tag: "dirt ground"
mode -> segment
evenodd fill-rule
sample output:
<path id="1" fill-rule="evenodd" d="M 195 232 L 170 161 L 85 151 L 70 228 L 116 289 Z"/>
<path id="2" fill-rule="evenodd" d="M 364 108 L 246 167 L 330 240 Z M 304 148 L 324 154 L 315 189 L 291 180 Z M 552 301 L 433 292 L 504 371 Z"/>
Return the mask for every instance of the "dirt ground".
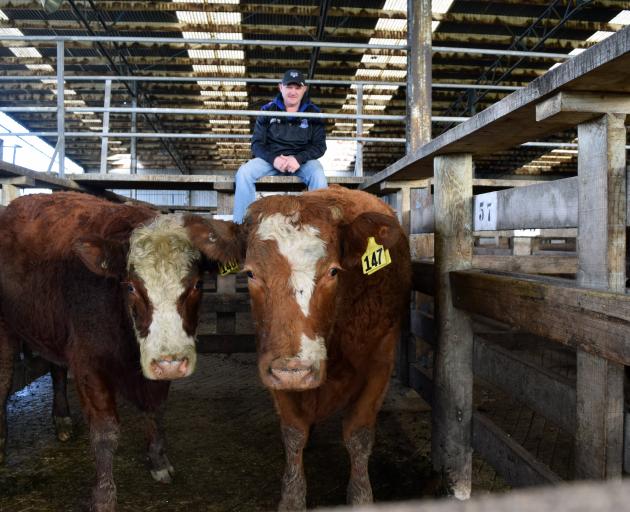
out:
<path id="1" fill-rule="evenodd" d="M 120 445 L 115 458 L 115 471 L 120 511 L 252 511 L 275 510 L 279 499 L 283 454 L 277 419 L 267 392 L 258 381 L 254 354 L 224 355 L 200 355 L 198 370 L 191 378 L 173 383 L 165 419 L 169 457 L 177 472 L 171 485 L 154 483 L 145 465 L 144 443 L 140 416 L 132 406 L 121 401 L 119 407 L 122 424 Z M 0 471 L 0 512 L 85 511 L 95 470 L 74 387 L 69 385 L 75 435 L 67 444 L 56 441 L 51 419 L 52 390 L 49 376 L 44 376 L 10 398 L 8 410 L 9 435 L 7 461 Z M 417 395 L 393 379 L 388 397 L 379 417 L 375 449 L 370 462 L 370 472 L 376 501 L 383 502 L 429 497 L 439 494 L 439 486 L 430 469 L 430 410 Z M 340 418 L 334 418 L 315 429 L 305 455 L 309 508 L 344 505 L 349 465 L 340 437 Z M 475 460 L 474 492 L 485 492 L 503 487 L 487 464 Z"/>

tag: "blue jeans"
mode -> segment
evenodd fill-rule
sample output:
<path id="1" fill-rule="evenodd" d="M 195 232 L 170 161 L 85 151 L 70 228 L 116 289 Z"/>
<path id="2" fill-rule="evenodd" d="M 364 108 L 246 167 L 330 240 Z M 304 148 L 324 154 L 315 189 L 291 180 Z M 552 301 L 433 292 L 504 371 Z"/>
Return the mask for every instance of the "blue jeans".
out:
<path id="1" fill-rule="evenodd" d="M 302 164 L 296 172 L 292 174 L 276 170 L 270 163 L 261 158 L 255 158 L 243 164 L 239 169 L 236 175 L 235 182 L 235 195 L 233 217 L 235 223 L 242 223 L 246 211 L 249 206 L 255 199 L 255 184 L 258 179 L 264 176 L 275 176 L 280 175 L 293 176 L 297 176 L 307 185 L 309 190 L 314 190 L 327 187 L 327 182 L 322 165 L 318 160 L 310 160 Z"/>

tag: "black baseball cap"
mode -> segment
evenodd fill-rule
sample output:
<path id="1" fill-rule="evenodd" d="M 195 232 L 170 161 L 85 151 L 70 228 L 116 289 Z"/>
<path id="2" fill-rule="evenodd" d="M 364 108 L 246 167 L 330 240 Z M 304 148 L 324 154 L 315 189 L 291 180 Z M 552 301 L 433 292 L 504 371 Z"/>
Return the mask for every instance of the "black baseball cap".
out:
<path id="1" fill-rule="evenodd" d="M 299 71 L 294 69 L 290 69 L 285 72 L 282 79 L 282 84 L 285 85 L 293 84 L 297 84 L 301 86 L 305 85 L 305 78 L 303 74 Z"/>

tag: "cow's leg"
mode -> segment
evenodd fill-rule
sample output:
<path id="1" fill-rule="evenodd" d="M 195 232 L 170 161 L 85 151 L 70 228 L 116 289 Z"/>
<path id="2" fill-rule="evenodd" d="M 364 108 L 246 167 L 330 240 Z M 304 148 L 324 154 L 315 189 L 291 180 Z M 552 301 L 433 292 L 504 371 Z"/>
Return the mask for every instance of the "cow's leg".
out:
<path id="1" fill-rule="evenodd" d="M 7 431 L 6 412 L 6 404 L 11 388 L 16 349 L 16 345 L 8 334 L 4 321 L 0 316 L 0 463 L 4 462 L 5 455 Z"/>
<path id="2" fill-rule="evenodd" d="M 84 371 L 77 371 L 73 368 L 79 395 L 90 430 L 90 443 L 95 457 L 96 473 L 96 482 L 92 492 L 92 511 L 97 512 L 114 512 L 116 508 L 116 488 L 113 477 L 113 458 L 118 445 L 119 431 L 119 421 L 117 416 L 114 391 L 105 379 L 94 373 L 88 373 Z"/>
<path id="3" fill-rule="evenodd" d="M 281 422 L 281 431 L 286 459 L 281 491 L 281 499 L 278 510 L 285 511 L 306 510 L 306 482 L 303 465 L 303 451 L 307 443 L 310 429 L 312 422 L 302 413 L 298 412 L 298 405 L 288 393 L 282 392 L 273 392 L 274 397 Z"/>
<path id="4" fill-rule="evenodd" d="M 308 438 L 308 428 L 304 429 L 295 427 L 290 425 L 282 425 L 281 429 L 286 459 L 281 491 L 281 499 L 278 510 L 283 511 L 306 510 L 306 481 L 303 466 L 303 451 L 306 445 Z"/>
<path id="5" fill-rule="evenodd" d="M 152 476 L 155 481 L 163 483 L 171 483 L 174 475 L 174 469 L 169 460 L 166 454 L 166 444 L 164 435 L 163 420 L 164 406 L 153 412 L 145 412 L 145 429 L 147 441 L 147 453 L 150 470 Z"/>
<path id="6" fill-rule="evenodd" d="M 343 432 L 344 442 L 350 456 L 351 470 L 350 478 L 347 489 L 347 502 L 352 505 L 367 504 L 372 503 L 373 499 L 372 490 L 368 470 L 368 462 L 373 447 L 376 416 L 381 406 L 388 384 L 393 364 L 383 363 L 376 363 L 370 370 L 369 378 L 357 400 L 352 405 L 344 418 L 343 425 Z"/>
<path id="7" fill-rule="evenodd" d="M 50 370 L 53 387 L 53 417 L 54 425 L 56 430 L 57 438 L 62 442 L 69 440 L 72 435 L 73 429 L 72 418 L 71 420 L 67 398 L 67 368 L 52 364 Z"/>

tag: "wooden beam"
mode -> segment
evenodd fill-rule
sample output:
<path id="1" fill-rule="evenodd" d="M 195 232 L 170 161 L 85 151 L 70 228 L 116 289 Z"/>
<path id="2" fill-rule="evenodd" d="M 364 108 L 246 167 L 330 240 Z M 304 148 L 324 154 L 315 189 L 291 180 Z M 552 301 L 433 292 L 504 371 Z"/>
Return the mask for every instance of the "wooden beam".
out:
<path id="1" fill-rule="evenodd" d="M 531 186 L 509 189 L 476 195 L 474 199 L 474 231 L 488 230 L 492 231 L 501 230 L 539 228 L 568 228 L 577 226 L 577 178 L 573 177 Z"/>
<path id="2" fill-rule="evenodd" d="M 389 181 L 385 181 L 379 184 L 379 192 L 382 194 L 388 194 L 400 190 L 405 187 L 414 188 L 424 188 L 429 186 L 432 184 L 432 180 L 428 179 L 424 179 L 420 180 L 409 180 Z"/>
<path id="3" fill-rule="evenodd" d="M 473 337 L 471 321 L 467 313 L 453 306 L 451 286 L 449 272 L 471 268 L 473 243 L 472 232 L 472 158 L 470 154 L 439 156 L 435 160 L 435 265 L 437 341 L 434 368 L 435 383 L 432 422 L 432 458 L 435 470 L 445 476 L 449 492 L 459 499 L 468 499 L 471 490 L 472 460 L 471 430 L 473 373 L 472 365 Z"/>
<path id="4" fill-rule="evenodd" d="M 3 184 L 1 187 L 2 196 L 2 200 L 0 203 L 2 206 L 6 206 L 10 204 L 13 200 L 19 197 L 19 189 L 17 186 L 9 184 Z"/>
<path id="5" fill-rule="evenodd" d="M 480 194 L 474 195 L 474 210 L 473 215 L 475 232 L 537 228 L 550 229 L 577 227 L 577 177 L 563 179 Z M 417 199 L 412 205 L 411 221 L 412 233 L 429 233 L 434 231 L 434 222 L 430 196 Z"/>
<path id="6" fill-rule="evenodd" d="M 31 188 L 36 187 L 35 181 L 32 177 L 24 176 L 20 176 L 12 178 L 0 178 L 0 186 L 11 185 L 20 188 Z"/>
<path id="7" fill-rule="evenodd" d="M 584 350 L 622 364 L 630 365 L 630 297 L 622 294 L 582 288 L 568 280 L 528 275 L 505 275 L 483 270 L 453 271 L 450 278 L 453 289 L 453 305 L 469 312 L 486 316 L 559 343 Z"/>
<path id="8" fill-rule="evenodd" d="M 0 177 L 7 178 L 20 178 L 24 177 L 33 180 L 38 187 L 56 189 L 82 191 L 88 191 L 70 179 L 59 178 L 56 174 L 48 174 L 44 172 L 39 172 L 19 166 L 11 164 L 7 162 L 0 161 Z"/>
<path id="9" fill-rule="evenodd" d="M 630 94 L 617 94 L 609 93 L 603 94 L 583 92 L 560 92 L 554 96 L 536 105 L 536 118 L 538 122 L 549 119 L 561 119 L 565 122 L 576 124 L 587 121 L 606 113 L 630 114 Z"/>
<path id="10" fill-rule="evenodd" d="M 223 191 L 232 191 L 234 184 L 234 175 L 179 175 L 175 174 L 161 175 L 102 174 L 96 173 L 73 175 L 73 180 L 82 185 L 87 185 L 100 188 L 145 189 L 192 190 L 207 190 L 211 188 Z M 280 190 L 284 187 L 296 186 L 302 188 L 304 184 L 300 178 L 293 176 L 268 176 L 260 179 L 256 184 L 263 188 L 267 187 Z M 329 184 L 339 184 L 344 186 L 355 187 L 363 182 L 363 178 L 355 177 L 328 177 Z"/>
<path id="11" fill-rule="evenodd" d="M 504 255 L 473 255 L 473 260 L 472 264 L 474 268 L 486 269 L 490 270 L 530 274 L 553 275 L 568 275 L 576 273 L 578 265 L 576 256 L 568 255 L 528 255 L 524 256 Z"/>
<path id="12" fill-rule="evenodd" d="M 575 238 L 577 235 L 577 228 L 562 228 L 560 229 L 540 229 L 540 232 L 537 238 Z M 487 237 L 511 237 L 515 236 L 515 230 L 484 231 L 474 231 L 474 236 Z"/>
<path id="13" fill-rule="evenodd" d="M 427 295 L 432 296 L 435 294 L 435 268 L 433 262 L 417 261 L 412 261 L 412 289 Z"/>
<path id="14" fill-rule="evenodd" d="M 234 191 L 235 186 L 233 181 L 229 182 L 218 182 L 213 184 L 213 186 L 214 190 L 221 191 Z"/>

